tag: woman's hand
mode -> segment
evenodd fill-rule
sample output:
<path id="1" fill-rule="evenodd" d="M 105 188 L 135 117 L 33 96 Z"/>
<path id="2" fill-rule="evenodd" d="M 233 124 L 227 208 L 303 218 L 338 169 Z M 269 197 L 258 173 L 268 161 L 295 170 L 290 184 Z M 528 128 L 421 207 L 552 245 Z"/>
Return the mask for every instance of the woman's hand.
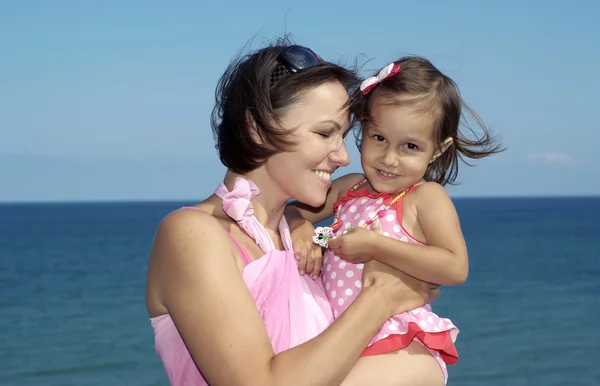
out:
<path id="1" fill-rule="evenodd" d="M 385 264 L 379 262 L 374 260 L 365 263 L 363 274 L 363 287 L 376 289 L 378 293 L 385 297 L 385 303 L 389 305 L 389 312 L 390 316 L 411 310 L 436 300 L 440 295 L 439 285 L 430 284 L 417 279 Z"/>

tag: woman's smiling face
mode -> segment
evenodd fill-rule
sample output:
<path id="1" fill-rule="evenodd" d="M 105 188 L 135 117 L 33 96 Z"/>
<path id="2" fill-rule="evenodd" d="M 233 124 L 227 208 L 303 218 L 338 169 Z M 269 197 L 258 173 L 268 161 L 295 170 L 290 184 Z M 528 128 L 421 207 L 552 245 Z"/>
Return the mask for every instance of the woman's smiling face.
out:
<path id="1" fill-rule="evenodd" d="M 347 104 L 349 99 L 346 89 L 338 82 L 328 82 L 305 92 L 297 103 L 288 108 L 281 120 L 281 126 L 286 130 L 291 130 L 290 139 L 296 144 L 292 150 L 279 153 L 270 157 L 265 164 L 270 177 L 285 193 L 289 197 L 311 206 L 318 207 L 324 203 L 331 184 L 331 174 L 339 167 L 348 165 L 350 161 L 344 139 L 349 129 L 350 121 L 350 116 Z"/>

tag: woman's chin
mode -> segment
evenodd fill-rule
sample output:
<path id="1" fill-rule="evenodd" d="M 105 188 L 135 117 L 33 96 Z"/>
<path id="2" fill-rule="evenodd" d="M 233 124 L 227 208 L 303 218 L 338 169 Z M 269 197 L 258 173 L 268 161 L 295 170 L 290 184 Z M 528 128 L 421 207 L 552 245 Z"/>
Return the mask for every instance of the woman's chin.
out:
<path id="1" fill-rule="evenodd" d="M 325 204 L 326 200 L 326 192 L 322 193 L 314 191 L 312 192 L 307 192 L 307 193 L 303 199 L 301 199 L 297 200 L 304 204 L 314 208 L 319 208 L 323 206 Z"/>

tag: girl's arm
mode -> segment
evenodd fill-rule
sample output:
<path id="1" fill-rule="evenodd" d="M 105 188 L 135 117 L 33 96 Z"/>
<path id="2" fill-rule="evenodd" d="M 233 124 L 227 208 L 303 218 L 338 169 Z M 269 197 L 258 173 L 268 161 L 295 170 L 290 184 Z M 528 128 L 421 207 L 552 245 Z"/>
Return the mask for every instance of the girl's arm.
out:
<path id="1" fill-rule="evenodd" d="M 322 251 L 321 247 L 313 242 L 314 229 L 313 225 L 330 217 L 333 215 L 333 207 L 336 201 L 350 188 L 365 176 L 361 174 L 350 174 L 345 176 L 338 178 L 332 182 L 332 186 L 328 191 L 325 204 L 317 209 L 295 201 L 287 205 L 285 211 L 285 216 L 290 227 L 293 247 L 301 276 L 308 273 L 316 280 L 321 272 L 322 255 Z"/>
<path id="2" fill-rule="evenodd" d="M 332 185 L 327 194 L 326 201 L 321 207 L 316 208 L 294 201 L 287 205 L 295 206 L 303 217 L 312 223 L 315 224 L 333 216 L 333 206 L 338 199 L 349 189 L 363 178 L 364 178 L 364 175 L 359 173 L 353 173 L 338 178 L 332 181 Z"/>
<path id="3" fill-rule="evenodd" d="M 417 216 L 419 224 L 427 242 L 426 246 L 401 241 L 384 235 L 379 232 L 368 231 L 363 229 L 356 229 L 329 242 L 329 246 L 333 248 L 342 258 L 353 262 L 364 261 L 364 256 L 377 260 L 421 280 L 440 285 L 460 285 L 466 281 L 469 269 L 467 249 L 455 208 L 450 198 L 443 187 L 436 183 L 425 183 L 412 194 L 418 195 L 417 202 Z"/>
<path id="4" fill-rule="evenodd" d="M 156 234 L 149 262 L 158 273 L 159 297 L 162 305 L 167 309 L 195 362 L 211 385 L 218 386 L 259 385 L 263 386 L 338 385 L 343 381 L 372 337 L 386 320 L 397 311 L 389 304 L 400 300 L 375 282 L 370 286 L 366 286 L 346 312 L 321 334 L 304 344 L 275 355 L 263 322 L 254 302 L 241 276 L 237 260 L 239 253 L 217 220 L 208 214 L 195 211 L 179 211 L 171 214 L 162 221 Z M 424 303 L 427 297 L 423 288 L 405 294 L 402 303 L 409 307 Z"/>
<path id="5" fill-rule="evenodd" d="M 457 212 L 450 198 L 444 188 L 436 183 L 425 183 L 412 194 L 418 193 L 417 202 L 417 219 L 427 242 L 425 246 L 404 242 L 377 234 L 372 246 L 373 250 L 372 257 L 421 280 L 442 285 L 460 285 L 466 281 L 469 269 L 467 248 L 461 229 Z"/>

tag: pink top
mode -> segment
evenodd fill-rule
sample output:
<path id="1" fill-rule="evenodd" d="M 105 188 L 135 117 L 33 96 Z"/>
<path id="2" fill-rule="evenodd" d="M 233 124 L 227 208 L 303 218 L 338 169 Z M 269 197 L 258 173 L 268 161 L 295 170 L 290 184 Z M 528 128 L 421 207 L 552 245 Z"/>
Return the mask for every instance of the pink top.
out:
<path id="1" fill-rule="evenodd" d="M 454 344 L 459 331 L 450 319 L 440 317 L 433 312 L 430 303 L 416 309 L 393 316 L 384 324 L 370 343 L 365 353 L 380 353 L 392 351 L 405 347 L 416 338 L 432 351 L 434 356 L 449 364 L 456 363 L 458 356 Z M 338 237 L 348 226 L 361 227 L 371 218 L 379 214 L 383 235 L 410 243 L 423 245 L 406 231 L 402 225 L 402 197 L 385 212 L 381 212 L 396 196 L 384 193 L 372 194 L 364 188 L 358 189 L 364 181 L 350 190 L 335 205 L 337 216 L 343 225 L 334 233 Z M 352 264 L 341 259 L 331 249 L 327 249 L 323 258 L 323 279 L 328 297 L 332 305 L 335 318 L 339 317 L 356 298 L 362 287 L 361 277 L 364 264 Z M 379 348 L 370 346 L 393 335 L 393 344 L 385 344 Z"/>
<path id="2" fill-rule="evenodd" d="M 237 178 L 233 190 L 229 193 L 224 184 L 219 184 L 215 193 L 223 200 L 223 209 L 250 236 L 256 241 L 265 254 L 253 262 L 244 249 L 232 239 L 242 255 L 245 265 L 242 277 L 254 300 L 264 322 L 275 354 L 301 344 L 315 337 L 329 326 L 333 320 L 332 310 L 325 294 L 321 279 L 314 280 L 308 275 L 300 276 L 293 252 L 289 226 L 283 217 L 278 228 L 286 251 L 275 250 L 274 244 L 264 227 L 258 222 L 253 214 L 251 199 L 261 193 L 255 184 L 242 178 Z M 169 313 L 150 319 L 155 335 L 155 346 L 172 386 L 191 386 L 208 385 L 193 360 L 174 324 Z"/>

